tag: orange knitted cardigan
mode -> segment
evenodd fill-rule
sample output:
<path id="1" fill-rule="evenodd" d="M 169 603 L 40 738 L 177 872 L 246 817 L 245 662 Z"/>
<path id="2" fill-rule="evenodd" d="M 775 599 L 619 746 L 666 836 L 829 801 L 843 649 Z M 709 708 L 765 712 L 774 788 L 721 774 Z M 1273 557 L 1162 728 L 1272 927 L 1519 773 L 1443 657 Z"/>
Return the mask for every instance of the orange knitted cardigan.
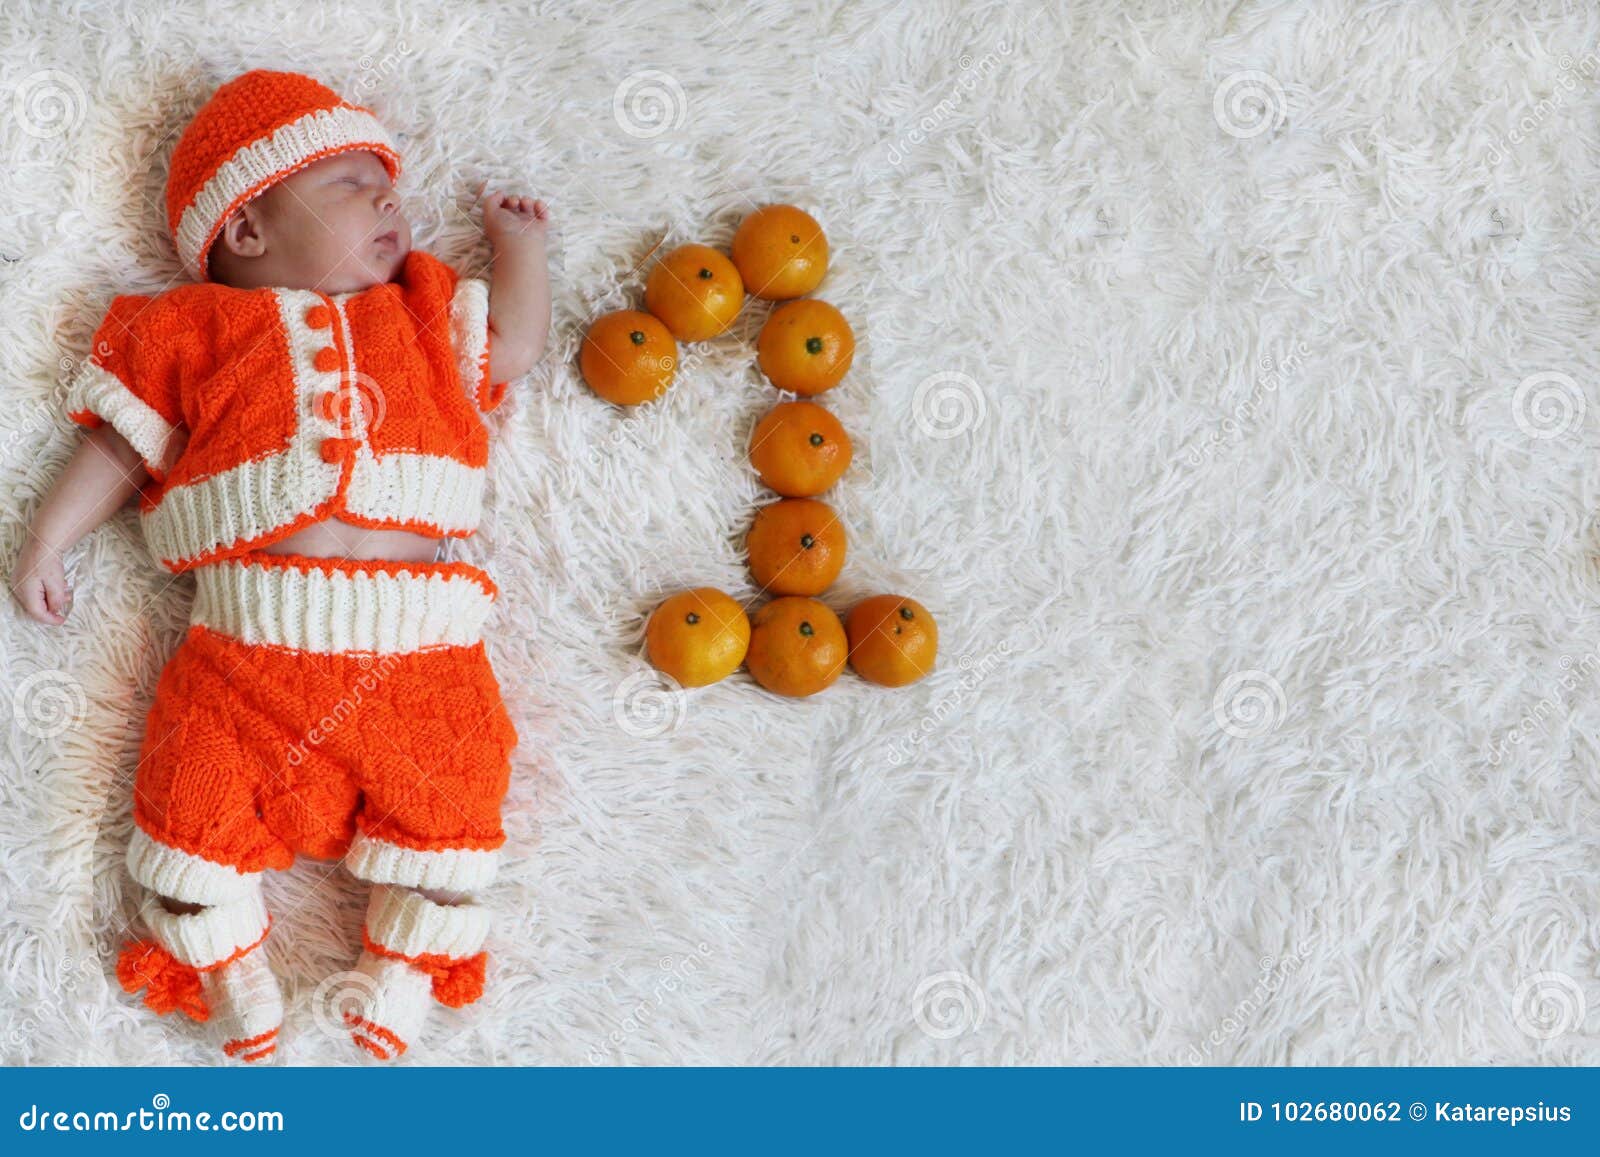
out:
<path id="1" fill-rule="evenodd" d="M 468 537 L 480 524 L 489 435 L 481 415 L 500 405 L 507 384 L 489 382 L 488 285 L 482 278 L 463 278 L 429 253 L 409 253 L 398 281 L 343 295 L 279 288 L 245 290 L 209 283 L 186 285 L 155 296 L 116 296 L 95 335 L 93 352 L 70 384 L 66 402 L 71 419 L 92 429 L 107 421 L 138 451 L 151 477 L 140 494 L 140 518 L 152 553 L 164 567 L 176 573 L 264 546 L 332 514 L 357 525 L 411 530 L 438 536 Z"/>

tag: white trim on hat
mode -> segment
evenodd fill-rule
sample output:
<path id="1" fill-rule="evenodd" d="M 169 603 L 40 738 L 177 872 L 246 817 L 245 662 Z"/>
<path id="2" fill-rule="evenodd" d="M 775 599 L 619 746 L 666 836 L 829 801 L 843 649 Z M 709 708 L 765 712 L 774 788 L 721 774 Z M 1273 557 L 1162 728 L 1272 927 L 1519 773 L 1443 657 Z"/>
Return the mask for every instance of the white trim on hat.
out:
<path id="1" fill-rule="evenodd" d="M 236 151 L 199 190 L 181 216 L 175 238 L 180 257 L 187 271 L 198 280 L 206 280 L 199 259 L 233 209 L 266 189 L 272 183 L 333 153 L 367 149 L 388 157 L 399 170 L 399 154 L 389 133 L 371 112 L 352 106 L 338 106 L 305 115 Z"/>

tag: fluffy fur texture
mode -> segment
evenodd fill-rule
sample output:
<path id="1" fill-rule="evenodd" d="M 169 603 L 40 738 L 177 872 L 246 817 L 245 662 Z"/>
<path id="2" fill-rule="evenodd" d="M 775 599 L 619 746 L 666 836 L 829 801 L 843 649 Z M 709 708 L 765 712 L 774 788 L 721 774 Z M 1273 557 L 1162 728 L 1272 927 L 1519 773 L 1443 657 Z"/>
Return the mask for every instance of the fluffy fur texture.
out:
<path id="1" fill-rule="evenodd" d="M 158 290 L 179 274 L 159 199 L 172 137 L 215 83 L 253 66 L 303 69 L 376 110 L 398 135 L 420 244 L 472 271 L 487 254 L 470 207 L 483 177 L 547 197 L 555 215 L 553 345 L 496 416 L 487 525 L 459 556 L 487 567 L 503 589 L 487 634 L 521 737 L 483 1001 L 436 1017 L 408 1060 L 445 1063 L 1338 1063 L 1600 1063 L 1600 743 L 1596 243 L 1596 17 L 1574 5 L 1233 4 L 826 3 L 430 6 L 214 3 L 5 5 L 0 28 L 8 84 L 59 86 L 77 123 L 54 138 L 23 133 L 4 92 L 3 480 L 6 554 L 75 440 L 58 392 L 112 293 Z M 805 205 L 828 229 L 835 263 L 820 292 L 857 325 L 858 365 L 827 401 L 856 440 L 856 463 L 833 495 L 852 535 L 834 606 L 883 590 L 913 594 L 939 618 L 944 655 L 930 679 L 891 693 L 847 677 L 814 701 L 780 702 L 741 675 L 682 699 L 657 694 L 640 651 L 647 614 L 670 591 L 704 583 L 749 598 L 741 540 L 762 493 L 742 454 L 749 430 L 775 399 L 752 367 L 758 305 L 723 339 L 694 347 L 663 402 L 626 415 L 593 397 L 574 370 L 586 319 L 642 300 L 642 260 L 655 241 L 724 244 L 755 202 Z M 7 729 L 0 838 L 4 1058 L 22 1063 L 205 1063 L 213 1056 L 193 1024 L 160 1022 L 115 986 L 114 952 L 139 900 L 124 871 L 132 761 L 157 672 L 180 638 L 194 590 L 145 555 L 130 507 L 70 557 L 77 607 L 63 630 L 7 621 L 3 682 L 33 723 Z M 268 882 L 272 959 L 287 979 L 286 1061 L 339 1062 L 354 1055 L 319 980 L 352 968 L 365 901 L 354 882 L 310 861 Z M 73 727 L 39 723 L 63 699 Z"/>

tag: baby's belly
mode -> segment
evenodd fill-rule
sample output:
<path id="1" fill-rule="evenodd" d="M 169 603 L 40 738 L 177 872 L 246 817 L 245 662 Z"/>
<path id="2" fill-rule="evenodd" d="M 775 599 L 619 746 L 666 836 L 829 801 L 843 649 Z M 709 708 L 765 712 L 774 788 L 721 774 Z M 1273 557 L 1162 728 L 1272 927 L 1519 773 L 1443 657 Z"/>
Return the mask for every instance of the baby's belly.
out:
<path id="1" fill-rule="evenodd" d="M 295 554 L 312 557 L 337 557 L 355 559 L 381 559 L 412 562 L 433 561 L 436 557 L 440 538 L 398 529 L 376 529 L 354 525 L 331 516 L 322 521 L 305 527 L 282 540 L 261 548 L 265 554 Z"/>

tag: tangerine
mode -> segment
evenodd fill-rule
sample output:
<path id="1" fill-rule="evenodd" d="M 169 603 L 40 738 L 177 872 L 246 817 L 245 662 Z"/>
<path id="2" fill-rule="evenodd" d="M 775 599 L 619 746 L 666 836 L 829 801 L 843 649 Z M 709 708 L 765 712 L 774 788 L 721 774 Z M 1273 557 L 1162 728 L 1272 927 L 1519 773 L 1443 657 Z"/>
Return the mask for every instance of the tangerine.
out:
<path id="1" fill-rule="evenodd" d="M 750 622 L 741 604 L 715 588 L 697 588 L 675 594 L 657 607 L 646 628 L 647 653 L 652 664 L 687 688 L 712 684 L 732 673 L 745 658 L 751 635 Z"/>
<path id="2" fill-rule="evenodd" d="M 650 313 L 662 321 L 678 340 L 688 342 L 705 340 L 722 333 L 730 327 L 744 302 L 744 288 L 738 270 L 724 254 L 710 247 L 692 244 L 683 246 L 666 255 L 651 271 L 646 284 L 646 306 Z"/>
<path id="3" fill-rule="evenodd" d="M 840 573 L 846 556 L 846 533 L 835 511 L 828 504 L 809 498 L 787 498 L 759 509 L 746 541 L 750 568 L 760 586 L 775 595 L 808 596 L 822 593 Z"/>
<path id="4" fill-rule="evenodd" d="M 752 677 L 765 689 L 789 697 L 807 697 L 830 686 L 843 670 L 849 649 L 845 631 L 836 614 L 824 604 L 811 598 L 787 597 L 772 601 L 757 611 L 753 619 L 747 665 Z"/>
<path id="5" fill-rule="evenodd" d="M 848 467 L 852 458 L 851 440 L 835 416 L 823 407 L 812 402 L 796 401 L 779 404 L 763 417 L 753 431 L 749 457 L 763 484 L 787 497 L 810 497 L 824 492 L 836 482 Z"/>
<path id="6" fill-rule="evenodd" d="M 908 597 L 886 594 L 868 598 L 852 609 L 847 618 L 850 664 L 858 675 L 870 682 L 889 687 L 905 686 L 923 677 L 934 667 L 939 635 L 935 621 L 922 605 Z"/>
<path id="7" fill-rule="evenodd" d="M 634 405 L 653 400 L 665 392 L 673 382 L 677 360 L 677 346 L 668 328 L 652 315 L 640 311 L 622 310 L 601 316 L 590 326 L 580 349 L 580 371 L 585 381 L 597 395 L 617 405 Z"/>
<path id="8" fill-rule="evenodd" d="M 754 211 L 743 220 L 732 241 L 731 256 L 748 292 L 754 296 L 770 300 L 783 300 L 802 296 L 816 289 L 826 273 L 829 254 L 828 243 L 821 227 L 808 213 L 792 205 L 768 205 Z"/>
<path id="9" fill-rule="evenodd" d="M 762 371 L 776 388 L 807 396 L 821 393 L 838 384 L 850 367 L 855 347 L 853 332 L 842 314 L 830 304 L 813 298 L 787 302 L 774 310 L 760 332 L 757 343 L 758 363 Z"/>

